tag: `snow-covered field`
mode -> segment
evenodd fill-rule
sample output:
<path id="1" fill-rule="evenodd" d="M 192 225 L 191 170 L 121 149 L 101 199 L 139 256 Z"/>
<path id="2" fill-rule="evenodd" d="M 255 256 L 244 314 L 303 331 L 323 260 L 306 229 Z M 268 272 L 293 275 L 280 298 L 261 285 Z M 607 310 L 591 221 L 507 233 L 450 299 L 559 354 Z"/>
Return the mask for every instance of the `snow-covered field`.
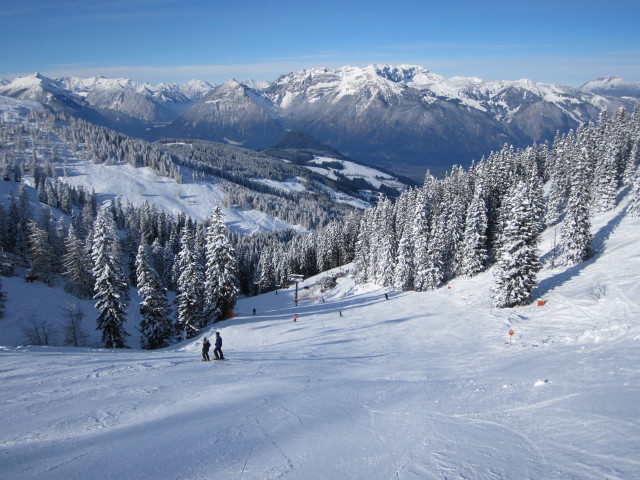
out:
<path id="1" fill-rule="evenodd" d="M 594 219 L 596 258 L 572 268 L 543 269 L 537 294 L 544 304 L 497 311 L 490 306 L 491 271 L 471 279 L 460 279 L 435 292 L 399 293 L 372 286 L 357 286 L 345 275 L 332 291 L 320 292 L 309 278 L 298 308 L 293 307 L 293 288 L 239 301 L 236 318 L 216 325 L 192 341 L 161 351 L 17 347 L 17 339 L 2 327 L 0 333 L 0 413 L 0 479 L 276 479 L 635 479 L 640 473 L 640 219 L 623 218 L 619 210 Z M 0 323 L 7 325 L 28 300 L 28 288 L 38 287 L 37 301 L 44 303 L 62 294 L 59 290 L 3 278 L 8 297 L 7 313 Z M 226 362 L 199 362 L 202 335 L 209 336 L 220 330 Z M 554 232 L 548 232 L 541 247 L 544 254 L 551 245 Z M 93 318 L 85 318 L 85 327 L 90 331 Z M 508 331 L 515 331 L 510 345 Z"/>
<path id="2" fill-rule="evenodd" d="M 376 188 L 380 188 L 381 184 L 401 191 L 404 187 L 397 179 L 390 175 L 384 174 L 379 170 L 353 162 L 345 160 L 341 160 L 328 157 L 315 157 L 310 163 L 321 165 L 324 163 L 338 163 L 342 165 L 342 170 L 336 170 L 330 167 L 319 166 L 317 167 L 306 167 L 310 169 L 335 180 L 337 177 L 336 172 L 349 179 L 360 178 L 368 182 Z"/>
<path id="3" fill-rule="evenodd" d="M 72 185 L 81 186 L 91 191 L 92 187 L 99 194 L 104 194 L 100 198 L 105 201 L 120 197 L 129 201 L 136 206 L 140 206 L 145 201 L 173 215 L 181 212 L 200 222 L 209 217 L 216 203 L 220 204 L 225 216 L 227 226 L 232 230 L 244 233 L 290 228 L 293 226 L 286 222 L 258 211 L 223 207 L 222 203 L 226 194 L 213 182 L 187 179 L 181 184 L 172 179 L 158 175 L 151 168 L 145 167 L 135 168 L 127 164 L 117 164 L 113 165 L 95 164 L 69 157 L 64 168 L 58 168 L 63 181 Z"/>

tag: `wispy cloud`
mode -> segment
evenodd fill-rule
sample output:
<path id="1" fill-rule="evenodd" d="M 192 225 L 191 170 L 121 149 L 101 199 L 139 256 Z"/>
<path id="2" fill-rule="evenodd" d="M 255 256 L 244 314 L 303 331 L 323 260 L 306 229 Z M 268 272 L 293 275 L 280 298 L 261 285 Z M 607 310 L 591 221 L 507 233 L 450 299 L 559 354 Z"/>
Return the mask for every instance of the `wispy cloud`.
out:
<path id="1" fill-rule="evenodd" d="M 36 1 L 24 0 L 21 2 L 17 2 L 10 5 L 4 5 L 0 10 L 0 17 L 9 17 L 16 16 L 31 15 L 42 12 L 51 11 L 57 11 L 70 9 L 81 8 L 85 3 L 81 1 L 54 2 L 44 1 Z"/>
<path id="2" fill-rule="evenodd" d="M 54 17 L 60 17 L 89 20 L 104 20 L 127 19 L 172 16 L 188 16 L 193 14 L 190 9 L 180 8 L 185 6 L 178 0 L 112 0 L 87 2 L 86 0 L 69 0 L 62 2 L 56 2 L 36 0 L 22 0 L 21 2 L 0 9 L 0 17 L 11 17 L 26 16 L 33 17 L 39 14 L 47 14 L 47 18 Z"/>

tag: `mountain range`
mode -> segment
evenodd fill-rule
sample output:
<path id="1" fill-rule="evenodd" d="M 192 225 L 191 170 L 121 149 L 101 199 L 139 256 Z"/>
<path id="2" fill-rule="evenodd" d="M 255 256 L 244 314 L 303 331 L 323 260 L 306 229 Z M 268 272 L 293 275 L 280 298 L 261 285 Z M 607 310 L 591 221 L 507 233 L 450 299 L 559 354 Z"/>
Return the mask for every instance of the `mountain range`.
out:
<path id="1" fill-rule="evenodd" d="M 418 66 L 370 65 L 366 67 L 314 68 L 286 74 L 269 83 L 231 80 L 216 86 L 203 81 L 193 80 L 184 84 L 166 83 L 155 85 L 123 79 L 65 77 L 54 79 L 38 74 L 0 82 L 0 95 L 37 101 L 51 108 L 148 141 L 164 138 L 204 139 L 260 150 L 275 146 L 288 131 L 300 132 L 339 151 L 351 158 L 420 180 L 427 168 L 439 175 L 455 163 L 467 165 L 507 143 L 519 147 L 552 139 L 557 131 L 564 132 L 582 123 L 596 120 L 603 109 L 632 108 L 640 96 L 640 83 L 633 83 L 614 77 L 593 80 L 578 88 L 529 81 L 486 81 L 473 77 L 443 77 Z"/>

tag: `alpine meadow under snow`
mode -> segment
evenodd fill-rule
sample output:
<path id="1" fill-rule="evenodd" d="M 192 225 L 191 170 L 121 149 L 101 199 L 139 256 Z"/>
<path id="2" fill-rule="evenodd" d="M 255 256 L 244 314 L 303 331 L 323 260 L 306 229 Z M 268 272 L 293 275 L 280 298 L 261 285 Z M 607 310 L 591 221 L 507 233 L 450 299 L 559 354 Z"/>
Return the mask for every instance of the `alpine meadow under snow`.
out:
<path id="1" fill-rule="evenodd" d="M 520 149 L 506 145 L 465 169 L 455 166 L 440 180 L 428 174 L 420 187 L 405 186 L 393 175 L 356 163 L 295 132 L 278 148 L 259 153 L 217 143 L 173 138 L 148 144 L 34 102 L 0 97 L 0 415 L 0 476 L 4 478 L 321 479 L 331 478 L 462 479 L 640 479 L 640 373 L 638 365 L 640 347 L 640 108 L 601 112 L 599 120 L 556 135 L 552 142 Z M 216 331 L 222 335 L 225 361 L 201 362 L 204 336 L 214 341 Z"/>

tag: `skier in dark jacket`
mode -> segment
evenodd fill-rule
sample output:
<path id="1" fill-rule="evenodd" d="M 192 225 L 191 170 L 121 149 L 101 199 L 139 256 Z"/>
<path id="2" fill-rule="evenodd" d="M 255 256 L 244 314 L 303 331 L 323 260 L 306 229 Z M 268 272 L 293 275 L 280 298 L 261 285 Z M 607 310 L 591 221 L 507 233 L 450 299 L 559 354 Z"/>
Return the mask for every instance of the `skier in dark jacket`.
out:
<path id="1" fill-rule="evenodd" d="M 216 335 L 214 353 L 216 360 L 224 360 L 224 356 L 221 349 L 222 345 L 222 339 L 218 331 L 214 334 Z"/>
<path id="2" fill-rule="evenodd" d="M 202 360 L 204 361 L 208 361 L 210 360 L 208 352 L 209 352 L 210 346 L 211 345 L 209 341 L 205 336 L 203 340 L 202 351 Z"/>

